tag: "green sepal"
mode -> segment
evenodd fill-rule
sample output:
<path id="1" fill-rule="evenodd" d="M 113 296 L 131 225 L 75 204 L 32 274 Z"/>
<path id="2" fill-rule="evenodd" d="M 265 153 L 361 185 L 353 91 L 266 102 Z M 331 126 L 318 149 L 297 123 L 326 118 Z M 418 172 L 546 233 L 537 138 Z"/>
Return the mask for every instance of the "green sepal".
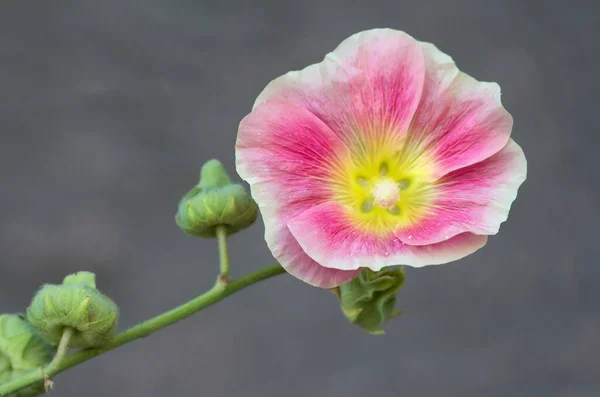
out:
<path id="1" fill-rule="evenodd" d="M 202 166 L 200 182 L 183 197 L 179 204 L 175 220 L 178 226 L 187 234 L 199 237 L 216 237 L 216 226 L 225 226 L 229 235 L 248 227 L 255 222 L 258 212 L 257 204 L 241 185 L 232 183 L 223 166 L 219 161 L 212 159 Z"/>
<path id="2" fill-rule="evenodd" d="M 396 300 L 396 295 L 404 283 L 404 274 L 401 268 L 396 268 L 387 268 L 377 272 L 367 269 L 363 270 L 357 277 L 349 282 L 331 290 L 339 299 L 342 311 L 346 318 L 352 323 L 375 335 L 384 334 L 382 327 L 389 319 L 399 316 L 401 312 L 395 310 Z"/>
<path id="3" fill-rule="evenodd" d="M 72 348 L 86 348 L 100 346 L 107 342 L 114 334 L 118 320 L 118 307 L 113 301 L 95 288 L 95 275 L 88 272 L 80 272 L 66 277 L 61 285 L 45 284 L 34 297 L 27 311 L 27 319 L 40 333 L 43 337 L 53 345 L 57 345 L 61 339 L 64 328 L 69 327 L 75 330 L 69 344 Z"/>
<path id="4" fill-rule="evenodd" d="M 92 288 L 96 289 L 96 278 L 95 274 L 87 271 L 81 271 L 73 274 L 67 275 L 64 279 L 62 285 L 74 285 L 81 284 L 86 285 Z"/>

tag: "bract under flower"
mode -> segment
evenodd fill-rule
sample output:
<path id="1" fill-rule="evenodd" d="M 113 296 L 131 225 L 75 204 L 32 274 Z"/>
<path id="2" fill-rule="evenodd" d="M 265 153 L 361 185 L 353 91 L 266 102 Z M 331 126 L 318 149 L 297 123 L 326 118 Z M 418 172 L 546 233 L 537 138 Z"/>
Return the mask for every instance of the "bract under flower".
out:
<path id="1" fill-rule="evenodd" d="M 250 184 L 253 197 L 260 207 L 265 223 L 265 238 L 276 259 L 293 275 L 315 286 L 329 288 L 352 280 L 364 266 L 376 270 L 393 265 L 423 266 L 450 262 L 470 254 L 485 245 L 488 235 L 495 234 L 506 219 L 518 188 L 526 177 L 526 162 L 522 150 L 510 137 L 513 120 L 501 104 L 498 84 L 478 81 L 459 71 L 452 59 L 431 44 L 420 42 L 403 32 L 387 29 L 375 29 L 356 34 L 345 40 L 319 64 L 285 74 L 271 82 L 258 97 L 251 112 L 240 123 L 236 148 L 238 173 Z"/>

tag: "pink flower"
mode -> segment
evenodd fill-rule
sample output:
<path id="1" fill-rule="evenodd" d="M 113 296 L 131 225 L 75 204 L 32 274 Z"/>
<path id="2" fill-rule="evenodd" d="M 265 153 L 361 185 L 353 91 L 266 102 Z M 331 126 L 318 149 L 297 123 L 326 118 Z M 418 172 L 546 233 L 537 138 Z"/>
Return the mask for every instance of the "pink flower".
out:
<path id="1" fill-rule="evenodd" d="M 424 266 L 455 261 L 478 250 L 506 219 L 518 188 L 526 177 L 526 161 L 522 150 L 510 137 L 513 121 L 501 103 L 499 85 L 479 82 L 458 70 L 452 59 L 431 44 L 417 41 L 404 32 L 386 29 L 359 32 L 345 40 L 320 63 L 284 75 L 272 81 L 257 98 L 252 111 L 240 123 L 236 147 L 237 171 L 248 183 L 264 218 L 266 241 L 275 258 L 293 275 L 315 286 L 329 288 L 352 280 L 365 266 L 374 270 L 393 265 Z"/>

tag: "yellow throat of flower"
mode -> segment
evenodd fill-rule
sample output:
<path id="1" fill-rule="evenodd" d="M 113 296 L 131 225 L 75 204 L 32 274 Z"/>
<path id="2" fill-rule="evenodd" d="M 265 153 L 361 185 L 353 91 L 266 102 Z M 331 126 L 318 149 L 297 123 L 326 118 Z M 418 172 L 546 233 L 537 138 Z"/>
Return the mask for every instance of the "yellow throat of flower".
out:
<path id="1" fill-rule="evenodd" d="M 435 186 L 430 183 L 431 170 L 428 161 L 409 149 L 398 150 L 394 145 L 376 145 L 371 148 L 363 144 L 347 158 L 342 160 L 331 178 L 333 199 L 345 207 L 349 219 L 361 229 L 381 234 L 414 224 L 431 207 L 435 193 Z"/>

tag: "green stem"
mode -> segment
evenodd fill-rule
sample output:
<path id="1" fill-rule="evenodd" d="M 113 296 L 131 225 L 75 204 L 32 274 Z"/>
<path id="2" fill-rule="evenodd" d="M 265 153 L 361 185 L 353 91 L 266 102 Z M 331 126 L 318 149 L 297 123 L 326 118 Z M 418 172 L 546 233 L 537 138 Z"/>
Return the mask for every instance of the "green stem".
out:
<path id="1" fill-rule="evenodd" d="M 48 366 L 48 369 L 44 372 L 49 376 L 53 375 L 53 369 L 59 368 L 60 364 L 66 355 L 69 349 L 69 344 L 74 333 L 74 329 L 70 327 L 66 327 L 63 331 L 57 350 L 56 354 L 51 362 Z"/>
<path id="2" fill-rule="evenodd" d="M 223 283 L 227 283 L 229 275 L 229 264 L 228 241 L 228 236 L 227 227 L 223 225 L 216 226 L 216 234 L 218 242 L 218 246 L 220 261 L 220 275 L 219 280 Z"/>
<path id="3" fill-rule="evenodd" d="M 51 369 L 53 374 L 57 374 L 72 367 L 125 344 L 149 335 L 154 332 L 177 322 L 220 301 L 226 297 L 258 282 L 284 273 L 286 271 L 278 264 L 251 273 L 224 286 L 217 284 L 207 292 L 184 304 L 130 328 L 117 335 L 106 344 L 97 348 L 81 350 L 68 356 L 64 356 L 55 368 L 51 368 L 52 363 L 43 368 L 43 372 L 38 370 L 34 370 L 14 380 L 0 385 L 0 396 L 3 396 L 44 379 L 43 373 Z"/>

